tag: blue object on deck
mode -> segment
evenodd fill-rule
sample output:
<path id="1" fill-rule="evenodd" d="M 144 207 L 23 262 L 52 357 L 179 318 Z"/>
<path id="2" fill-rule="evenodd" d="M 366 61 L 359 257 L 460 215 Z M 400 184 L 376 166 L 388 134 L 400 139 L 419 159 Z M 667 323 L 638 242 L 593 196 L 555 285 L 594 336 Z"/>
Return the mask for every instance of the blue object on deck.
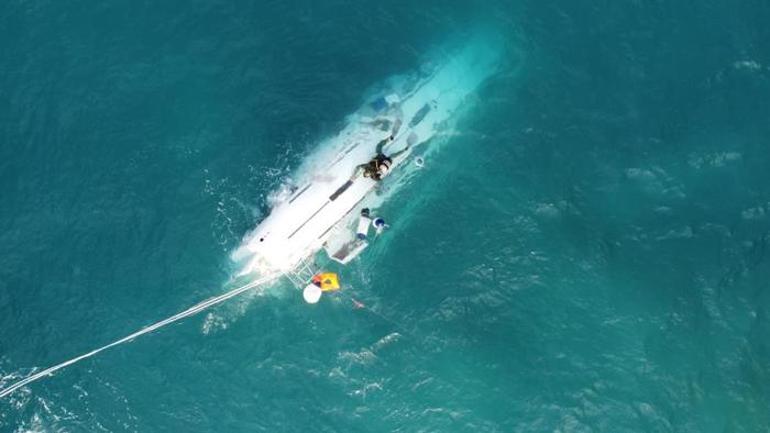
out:
<path id="1" fill-rule="evenodd" d="M 380 97 L 371 103 L 370 105 L 375 111 L 379 113 L 388 107 L 388 104 L 384 97 Z"/>

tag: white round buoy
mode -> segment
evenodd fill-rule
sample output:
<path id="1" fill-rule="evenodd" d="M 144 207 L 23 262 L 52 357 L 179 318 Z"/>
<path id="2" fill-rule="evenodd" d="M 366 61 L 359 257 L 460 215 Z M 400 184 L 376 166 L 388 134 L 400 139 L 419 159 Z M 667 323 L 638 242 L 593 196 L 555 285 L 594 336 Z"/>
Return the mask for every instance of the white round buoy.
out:
<path id="1" fill-rule="evenodd" d="M 414 162 L 417 167 L 420 168 L 424 167 L 424 160 L 422 157 L 419 157 L 415 158 Z"/>
<path id="2" fill-rule="evenodd" d="M 322 295 L 322 289 L 313 284 L 309 284 L 303 291 L 303 297 L 306 302 L 310 304 L 314 304 L 318 302 Z"/>

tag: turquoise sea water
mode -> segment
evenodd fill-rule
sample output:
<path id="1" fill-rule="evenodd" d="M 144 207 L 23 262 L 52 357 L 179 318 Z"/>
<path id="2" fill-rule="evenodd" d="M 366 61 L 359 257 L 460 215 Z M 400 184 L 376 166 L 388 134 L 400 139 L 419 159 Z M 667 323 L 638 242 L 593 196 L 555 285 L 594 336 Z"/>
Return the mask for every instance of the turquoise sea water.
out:
<path id="1" fill-rule="evenodd" d="M 325 432 L 770 432 L 770 58 L 770 6 L 767 2 L 503 1 L 473 2 L 249 2 L 7 1 L 0 5 L 0 383 L 5 387 L 18 378 L 101 345 L 225 290 L 234 270 L 227 256 L 267 212 L 267 198 L 322 138 L 339 130 L 368 88 L 394 74 L 412 71 L 434 47 L 480 27 L 502 34 L 509 54 L 420 176 L 383 207 L 394 227 L 356 262 L 340 272 L 346 290 L 371 309 L 355 309 L 341 296 L 309 308 L 288 283 L 246 296 L 75 365 L 0 400 L 0 431 Z"/>

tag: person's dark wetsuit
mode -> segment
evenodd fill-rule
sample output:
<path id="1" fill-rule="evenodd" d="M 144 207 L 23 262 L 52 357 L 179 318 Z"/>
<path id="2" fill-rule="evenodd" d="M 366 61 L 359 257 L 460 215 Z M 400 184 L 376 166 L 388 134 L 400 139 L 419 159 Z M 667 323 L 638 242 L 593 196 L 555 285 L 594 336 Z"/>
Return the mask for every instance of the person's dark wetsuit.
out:
<path id="1" fill-rule="evenodd" d="M 378 153 L 371 161 L 363 165 L 363 174 L 365 177 L 369 177 L 377 181 L 381 180 L 384 175 L 389 170 L 392 163 L 392 159 L 383 154 Z"/>
<path id="2" fill-rule="evenodd" d="M 394 140 L 394 136 L 392 135 L 378 143 L 376 147 L 376 154 L 374 158 L 367 163 L 357 166 L 356 170 L 353 177 L 357 177 L 359 173 L 363 170 L 363 176 L 371 178 L 377 181 L 381 180 L 388 172 L 393 162 L 393 159 L 407 150 L 409 146 L 389 156 L 385 155 L 382 151 L 386 144 Z"/>

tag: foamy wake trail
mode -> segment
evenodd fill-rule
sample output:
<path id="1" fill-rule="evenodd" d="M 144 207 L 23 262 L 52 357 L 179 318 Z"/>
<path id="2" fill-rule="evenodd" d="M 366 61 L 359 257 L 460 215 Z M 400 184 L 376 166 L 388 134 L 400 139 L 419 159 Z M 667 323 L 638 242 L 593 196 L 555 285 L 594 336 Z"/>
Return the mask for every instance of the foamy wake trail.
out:
<path id="1" fill-rule="evenodd" d="M 271 274 L 256 280 L 250 283 L 199 303 L 183 311 L 108 344 L 51 367 L 47 368 L 14 383 L 8 387 L 0 390 L 0 398 L 7 396 L 16 390 L 24 386 L 50 375 L 59 370 L 83 360 L 91 357 L 103 351 L 130 341 L 138 337 L 151 332 L 187 317 L 191 316 L 258 286 L 274 280 L 280 276 L 280 274 Z"/>

